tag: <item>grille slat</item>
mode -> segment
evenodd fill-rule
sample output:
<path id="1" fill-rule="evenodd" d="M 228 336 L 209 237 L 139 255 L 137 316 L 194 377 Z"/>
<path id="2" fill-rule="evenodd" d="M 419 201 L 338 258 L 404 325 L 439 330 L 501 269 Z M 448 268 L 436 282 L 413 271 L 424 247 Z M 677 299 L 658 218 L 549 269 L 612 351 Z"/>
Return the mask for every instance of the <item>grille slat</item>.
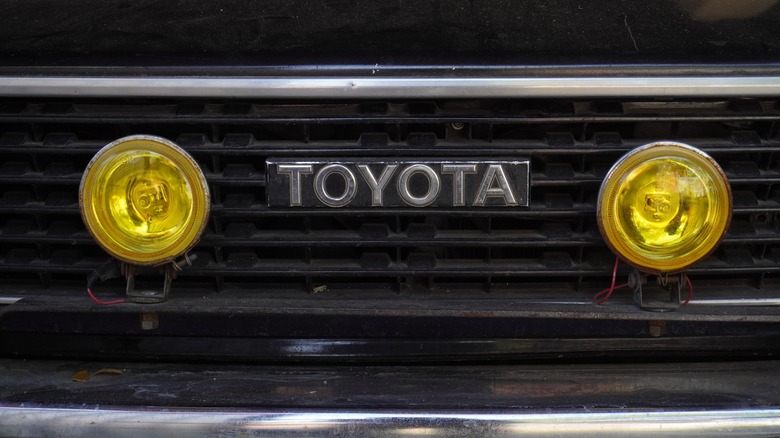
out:
<path id="1" fill-rule="evenodd" d="M 681 120 L 704 121 L 741 121 L 748 117 L 756 121 L 775 120 L 780 113 L 776 99 L 746 99 L 741 102 L 724 100 L 696 101 L 613 101 L 607 102 L 585 101 L 507 101 L 487 106 L 477 101 L 469 101 L 469 105 L 455 104 L 444 101 L 410 102 L 348 102 L 286 103 L 282 102 L 254 103 L 213 102 L 207 103 L 178 102 L 152 103 L 134 102 L 133 106 L 99 103 L 74 103 L 60 100 L 41 103 L 8 100 L 0 108 L 0 122 L 51 123 L 120 123 L 185 124 L 218 123 L 244 124 L 249 123 L 315 123 L 332 121 L 386 123 L 413 123 L 466 121 L 470 122 L 486 120 L 493 123 L 530 124 L 546 123 L 635 122 Z"/>
<path id="2" fill-rule="evenodd" d="M 0 169 L 0 183 L 19 184 L 51 185 L 68 184 L 80 184 L 82 173 L 63 175 L 52 175 L 40 172 L 29 172 L 18 175 L 11 175 L 4 173 Z M 569 179 L 552 178 L 540 173 L 534 172 L 531 178 L 531 187 L 550 187 L 591 186 L 595 185 L 597 190 L 603 179 L 604 175 L 599 176 L 589 175 L 574 175 Z M 266 187 L 266 178 L 264 172 L 258 172 L 243 178 L 237 177 L 226 177 L 220 174 L 208 173 L 204 175 L 208 183 L 223 186 L 246 187 Z M 780 184 L 780 172 L 771 170 L 763 170 L 756 176 L 736 175 L 730 171 L 725 172 L 732 186 L 737 188 L 744 184 Z"/>
<path id="3" fill-rule="evenodd" d="M 573 208 L 564 210 L 560 209 L 549 208 L 540 203 L 531 203 L 529 210 L 515 211 L 484 209 L 466 211 L 442 208 L 426 210 L 424 214 L 432 216 L 479 217 L 504 217 L 537 218 L 543 217 L 552 219 L 591 216 L 595 215 L 595 204 L 576 204 Z M 213 204 L 211 214 L 223 217 L 250 218 L 269 217 L 284 217 L 294 215 L 321 216 L 333 216 L 335 212 L 322 208 L 291 211 L 287 209 L 281 210 L 269 210 L 267 206 L 259 204 L 253 204 L 244 208 L 225 207 L 221 204 Z M 65 205 L 52 205 L 39 202 L 4 202 L 0 198 L 0 206 L 4 212 L 21 214 L 40 215 L 54 214 L 79 215 L 78 203 L 69 203 Z M 734 215 L 769 214 L 780 213 L 780 202 L 774 201 L 761 201 L 755 206 L 734 206 Z M 382 214 L 404 216 L 413 216 L 420 215 L 420 210 L 364 209 L 350 209 L 350 215 L 362 216 L 377 214 Z"/>
<path id="4" fill-rule="evenodd" d="M 184 148 L 196 156 L 202 154 L 239 154 L 244 157 L 261 157 L 279 155 L 289 155 L 291 150 L 295 150 L 295 156 L 306 156 L 321 155 L 330 156 L 343 153 L 360 154 L 367 157 L 394 154 L 410 154 L 414 156 L 439 156 L 442 149 L 447 151 L 449 156 L 481 156 L 485 154 L 524 154 L 532 156 L 545 155 L 556 156 L 574 154 L 592 155 L 625 153 L 629 149 L 654 141 L 676 139 L 669 137 L 661 137 L 624 141 L 619 145 L 598 146 L 590 142 L 577 142 L 573 145 L 545 145 L 543 137 L 536 140 L 518 139 L 513 141 L 476 139 L 457 142 L 438 141 L 436 145 L 437 149 L 432 149 L 427 145 L 423 147 L 408 143 L 395 142 L 381 147 L 364 148 L 357 140 L 346 140 L 335 142 L 263 141 L 255 141 L 245 147 L 233 150 L 221 143 L 212 143 Z M 54 147 L 43 145 L 39 142 L 27 142 L 10 145 L 2 142 L 0 137 L 0 152 L 8 154 L 51 154 L 67 156 L 83 155 L 89 158 L 106 144 L 122 135 L 121 133 L 115 137 L 107 138 L 106 143 L 80 142 Z M 758 144 L 739 144 L 733 141 L 716 141 L 693 138 L 679 138 L 675 140 L 685 142 L 712 154 L 722 153 L 726 154 L 763 153 L 780 152 L 780 141 L 762 141 Z"/>
<path id="5" fill-rule="evenodd" d="M 586 276 L 609 276 L 615 259 L 601 263 L 574 263 L 568 268 L 551 267 L 536 260 L 518 260 L 498 262 L 494 260 L 490 263 L 474 261 L 451 260 L 437 261 L 435 268 L 418 268 L 405 263 L 393 264 L 386 268 L 371 268 L 349 261 L 311 262 L 277 260 L 249 263 L 244 266 L 233 266 L 229 263 L 211 263 L 207 266 L 193 266 L 181 274 L 183 278 L 204 276 L 271 277 L 300 277 L 305 275 L 324 277 L 390 277 L 394 276 L 411 277 L 482 277 L 488 269 L 497 282 L 501 276 L 544 279 L 565 276 L 569 277 Z M 88 274 L 101 265 L 106 259 L 98 258 L 82 259 L 73 263 L 59 263 L 36 259 L 18 259 L 3 256 L 0 260 L 0 272 L 12 272 Z M 716 269 L 718 275 L 736 274 L 780 274 L 780 263 L 774 261 L 753 259 L 748 266 L 737 266 L 724 259 L 709 259 L 688 270 L 691 275 L 709 274 Z"/>
<path id="6" fill-rule="evenodd" d="M 325 235 L 317 236 L 297 237 L 295 232 L 286 233 L 277 232 L 273 233 L 262 233 L 242 238 L 226 238 L 206 233 L 201 240 L 201 246 L 245 247 L 273 247 L 323 245 L 332 246 L 355 246 L 355 241 L 360 240 L 360 247 L 406 247 L 429 246 L 454 247 L 464 246 L 471 247 L 560 247 L 601 246 L 602 242 L 600 235 L 592 234 L 581 237 L 559 238 L 550 238 L 546 236 L 530 237 L 526 235 L 482 235 L 478 237 L 466 235 L 448 237 L 439 235 L 430 239 L 415 239 L 401 236 L 385 239 L 364 238 L 357 234 L 341 233 L 343 236 L 333 236 L 339 233 L 329 232 Z M 78 245 L 94 246 L 94 240 L 85 232 L 80 232 L 71 236 L 49 236 L 46 232 L 18 233 L 3 233 L 0 237 L 0 242 L 11 243 L 26 243 L 32 241 L 43 244 Z M 721 244 L 725 245 L 749 244 L 754 245 L 780 243 L 780 234 L 759 233 L 754 231 L 749 234 L 742 233 L 737 235 L 727 234 Z"/>

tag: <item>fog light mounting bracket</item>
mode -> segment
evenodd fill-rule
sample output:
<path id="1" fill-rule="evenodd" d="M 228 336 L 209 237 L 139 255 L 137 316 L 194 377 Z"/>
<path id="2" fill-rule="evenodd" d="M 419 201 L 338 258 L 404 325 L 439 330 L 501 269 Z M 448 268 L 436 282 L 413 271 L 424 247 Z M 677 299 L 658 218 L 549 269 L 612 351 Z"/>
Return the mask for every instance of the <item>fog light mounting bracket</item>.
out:
<path id="1" fill-rule="evenodd" d="M 644 310 L 660 312 L 674 311 L 679 309 L 682 304 L 681 296 L 685 281 L 685 277 L 682 273 L 672 274 L 649 274 L 643 273 L 634 268 L 629 275 L 628 284 L 633 290 L 633 299 L 635 304 Z M 654 284 L 650 284 L 649 278 L 654 276 Z M 668 295 L 668 300 L 664 298 Z"/>

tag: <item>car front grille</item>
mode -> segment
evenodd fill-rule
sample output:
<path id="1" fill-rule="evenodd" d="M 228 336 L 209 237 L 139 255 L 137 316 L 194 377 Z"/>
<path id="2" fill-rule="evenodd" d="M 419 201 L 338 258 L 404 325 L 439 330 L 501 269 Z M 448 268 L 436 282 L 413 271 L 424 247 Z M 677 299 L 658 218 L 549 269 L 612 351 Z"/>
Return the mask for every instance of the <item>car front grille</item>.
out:
<path id="1" fill-rule="evenodd" d="M 125 135 L 142 134 L 165 136 L 192 154 L 206 175 L 212 195 L 212 214 L 204 236 L 193 252 L 199 257 L 174 283 L 174 291 L 189 287 L 210 292 L 297 293 L 357 291 L 361 300 L 396 294 L 406 297 L 434 293 L 468 295 L 500 292 L 517 299 L 566 300 L 586 299 L 609 283 L 615 258 L 602 241 L 595 219 L 596 194 L 608 169 L 626 150 L 661 139 L 685 142 L 710 153 L 724 168 L 734 192 L 733 222 L 719 250 L 689 270 L 699 297 L 713 298 L 726 291 L 736 297 L 772 297 L 780 294 L 780 151 L 777 122 L 780 116 L 777 100 L 613 100 L 557 101 L 500 100 L 251 102 L 96 99 L 51 100 L 7 100 L 0 104 L 0 266 L 5 292 L 39 294 L 82 293 L 86 277 L 108 258 L 86 231 L 79 216 L 78 185 L 87 162 L 104 145 Z M 266 159 L 270 158 L 312 159 L 367 158 L 411 158 L 529 159 L 532 165 L 529 208 L 268 208 L 265 195 Z M 628 267 L 620 266 L 619 275 L 628 274 Z"/>

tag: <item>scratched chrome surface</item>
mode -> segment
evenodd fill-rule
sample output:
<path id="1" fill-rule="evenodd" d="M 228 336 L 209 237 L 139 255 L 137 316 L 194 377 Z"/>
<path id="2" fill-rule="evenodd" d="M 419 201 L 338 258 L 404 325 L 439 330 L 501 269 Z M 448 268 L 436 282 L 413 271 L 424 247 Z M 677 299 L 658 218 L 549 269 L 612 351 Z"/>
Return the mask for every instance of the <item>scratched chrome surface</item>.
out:
<path id="1" fill-rule="evenodd" d="M 216 410 L 84 409 L 57 409 L 2 407 L 0 411 L 0 432 L 5 436 L 103 437 L 108 436 L 125 437 L 159 435 L 171 435 L 185 437 L 207 436 L 284 437 L 318 437 L 335 436 L 358 437 L 453 436 L 503 437 L 522 436 L 617 436 L 621 437 L 666 436 L 776 436 L 780 431 L 780 409 L 762 409 L 704 412 L 690 411 L 577 413 L 538 413 L 524 414 L 500 413 L 372 412 L 301 412 L 289 411 L 225 412 Z"/>
<path id="2" fill-rule="evenodd" d="M 776 380 L 780 362 L 769 360 L 729 362 L 590 364 L 437 365 L 389 366 L 253 365 L 19 360 L 1 359 L 0 364 L 0 436 L 82 436 L 86 437 L 171 435 L 180 436 L 339 436 L 362 437 L 411 436 L 656 436 L 660 434 L 683 436 L 775 436 L 780 433 L 780 386 Z"/>

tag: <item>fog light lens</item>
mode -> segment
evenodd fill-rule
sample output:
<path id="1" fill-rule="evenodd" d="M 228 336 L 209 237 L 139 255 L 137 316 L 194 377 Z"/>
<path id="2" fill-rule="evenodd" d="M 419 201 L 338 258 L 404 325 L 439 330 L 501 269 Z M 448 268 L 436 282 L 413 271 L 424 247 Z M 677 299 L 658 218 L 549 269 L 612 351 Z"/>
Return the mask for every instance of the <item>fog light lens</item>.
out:
<path id="1" fill-rule="evenodd" d="M 89 163 L 82 179 L 79 193 L 81 213 L 87 228 L 99 244 L 114 257 L 127 262 L 142 265 L 154 265 L 169 261 L 192 248 L 199 238 L 208 219 L 210 198 L 204 176 L 194 159 L 183 150 L 168 140 L 152 136 L 129 136 L 111 143 L 99 151 Z"/>
<path id="2" fill-rule="evenodd" d="M 597 209 L 599 227 L 604 238 L 613 251 L 628 263 L 644 271 L 657 273 L 680 271 L 708 255 L 717 247 L 730 223 L 732 208 L 731 189 L 722 170 L 714 160 L 702 151 L 682 143 L 658 142 L 637 148 L 622 157 L 609 171 L 601 187 Z"/>

